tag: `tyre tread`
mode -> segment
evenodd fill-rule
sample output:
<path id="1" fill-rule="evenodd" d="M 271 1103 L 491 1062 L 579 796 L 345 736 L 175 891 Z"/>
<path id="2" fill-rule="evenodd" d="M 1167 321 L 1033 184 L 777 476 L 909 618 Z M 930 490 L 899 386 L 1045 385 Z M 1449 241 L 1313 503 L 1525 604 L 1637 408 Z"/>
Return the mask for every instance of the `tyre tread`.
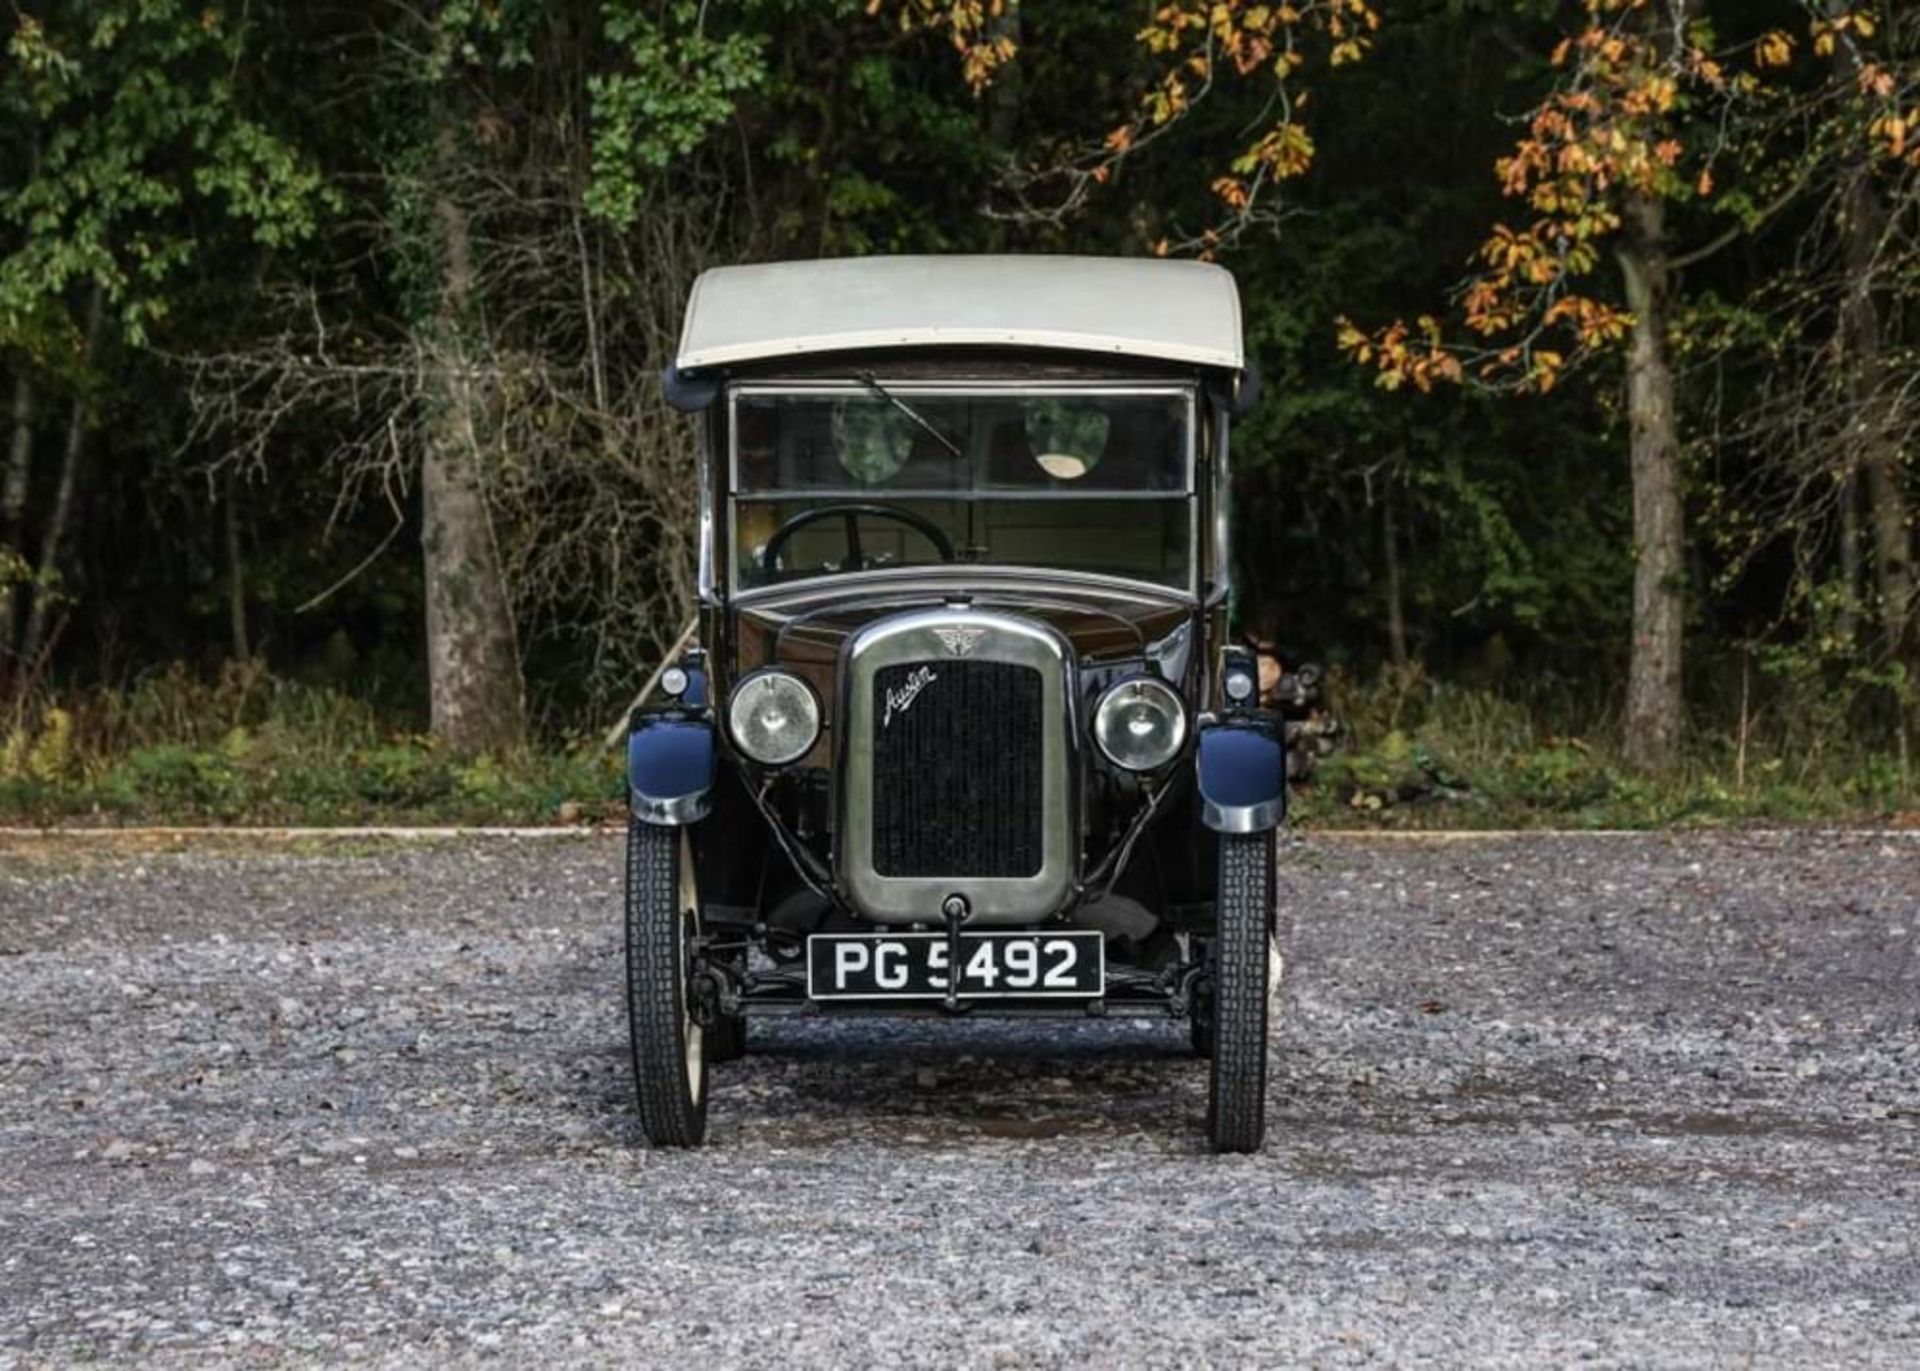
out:
<path id="1" fill-rule="evenodd" d="M 1274 834 L 1221 835 L 1216 935 L 1213 941 L 1212 1009 L 1208 1123 L 1209 1140 L 1217 1153 L 1257 1152 L 1263 1142 L 1268 1051 L 1268 952 L 1275 898 Z"/>
<path id="2" fill-rule="evenodd" d="M 684 988 L 679 977 L 680 937 L 678 874 L 681 836 L 678 829 L 647 824 L 630 817 L 625 905 L 627 1006 L 638 1113 L 648 1142 L 659 1147 L 696 1147 L 704 1140 L 708 1091 L 702 1088 L 696 1101 L 686 1073 L 682 1026 Z"/>

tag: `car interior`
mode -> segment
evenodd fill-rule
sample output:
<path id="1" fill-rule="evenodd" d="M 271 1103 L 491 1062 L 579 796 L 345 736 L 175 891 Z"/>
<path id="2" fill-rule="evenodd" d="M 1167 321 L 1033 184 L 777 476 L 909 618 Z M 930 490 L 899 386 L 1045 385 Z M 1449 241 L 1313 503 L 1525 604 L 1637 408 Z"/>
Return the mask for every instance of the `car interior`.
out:
<path id="1" fill-rule="evenodd" d="M 738 409 L 735 517 L 738 583 L 742 588 L 838 571 L 939 563 L 943 552 L 925 532 L 877 512 L 823 517 L 781 538 L 771 567 L 766 552 L 785 523 L 808 511 L 848 505 L 900 511 L 930 521 L 946 536 L 956 561 L 1044 567 L 1107 574 L 1185 588 L 1192 572 L 1193 507 L 1189 495 L 1187 398 L 1181 394 L 968 397 L 856 394 L 743 397 Z M 857 549 L 850 545 L 848 518 L 856 520 Z"/>

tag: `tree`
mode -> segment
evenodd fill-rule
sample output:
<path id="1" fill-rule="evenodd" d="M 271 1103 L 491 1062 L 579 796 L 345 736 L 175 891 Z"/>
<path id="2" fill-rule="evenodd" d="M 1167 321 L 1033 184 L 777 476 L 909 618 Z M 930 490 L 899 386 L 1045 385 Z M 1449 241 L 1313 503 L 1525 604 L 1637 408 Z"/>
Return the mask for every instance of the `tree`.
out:
<path id="1" fill-rule="evenodd" d="M 510 752 L 524 743 L 524 714 L 514 622 L 483 482 L 486 411 L 497 403 L 486 391 L 491 378 L 474 355 L 476 264 L 468 213 L 457 192 L 456 166 L 463 155 L 453 123 L 443 115 L 433 139 L 427 190 L 438 298 L 415 332 L 421 356 L 422 441 L 420 474 L 426 598 L 426 643 L 433 732 L 452 748 L 466 754 Z"/>
<path id="2" fill-rule="evenodd" d="M 1909 380 L 1917 371 L 1912 314 L 1900 306 L 1920 289 L 1920 152 L 1908 135 L 1920 91 L 1920 16 L 1895 10 L 1884 25 L 1865 11 L 1810 4 L 1802 38 L 1783 28 L 1766 34 L 1759 59 L 1784 72 L 1798 51 L 1811 53 L 1767 112 L 1762 152 L 1791 197 L 1797 231 L 1777 259 L 1745 267 L 1724 297 L 1703 301 L 1697 350 L 1723 379 L 1705 417 L 1739 461 L 1708 486 L 1710 525 L 1729 583 L 1778 556 L 1792 559 L 1783 602 L 1762 627 L 1781 669 L 1818 670 L 1851 698 L 1865 689 L 1903 703 L 1909 736 L 1920 697 L 1920 643 L 1915 643 L 1914 472 L 1909 458 L 1920 424 Z"/>
<path id="3" fill-rule="evenodd" d="M 270 249 L 302 241 L 312 233 L 323 194 L 311 169 L 247 104 L 241 73 L 249 36 L 244 7 L 212 7 L 159 0 L 95 0 L 59 6 L 47 19 L 21 12 L 6 45 L 10 61 L 0 82 L 0 106 L 23 145 L 7 149 L 10 174 L 0 192 L 0 224 L 8 248 L 0 260 L 0 349 L 14 373 L 11 441 L 0 496 L 0 679 L 9 664 L 35 670 L 52 630 L 68 536 L 80 501 L 86 443 L 101 402 L 101 350 L 111 346 L 145 346 L 167 321 L 180 275 L 205 256 L 224 229 Z M 48 389 L 68 397 L 61 451 L 22 617 L 19 589 L 35 475 L 37 396 Z"/>
<path id="4" fill-rule="evenodd" d="M 1308 0 L 1279 4 L 1234 0 L 1161 0 L 1133 37 L 1149 73 L 1121 120 L 1096 140 L 1055 144 L 1033 161 L 1006 160 L 997 188 L 1001 201 L 988 212 L 1018 224 L 1062 226 L 1079 214 L 1125 165 L 1185 123 L 1226 83 L 1264 85 L 1266 93 L 1252 140 L 1241 144 L 1209 182 L 1216 201 L 1214 222 L 1178 239 L 1165 235 L 1153 243 L 1153 251 L 1211 257 L 1255 227 L 1274 224 L 1273 188 L 1303 174 L 1313 161 L 1315 144 L 1302 116 L 1308 98 L 1298 76 L 1316 56 L 1332 69 L 1362 59 L 1381 23 L 1371 0 Z M 884 14 L 905 31 L 928 29 L 946 33 L 960 58 L 965 79 L 976 94 L 987 91 L 1018 57 L 1018 0 L 867 0 L 869 14 Z"/>
<path id="5" fill-rule="evenodd" d="M 1867 16 L 1836 8 L 1814 21 L 1814 47 L 1831 53 L 1840 127 L 1836 215 L 1843 277 L 1839 325 L 1844 390 L 1850 414 L 1846 471 L 1864 470 L 1870 510 L 1882 647 L 1887 656 L 1920 682 L 1920 565 L 1915 559 L 1913 522 L 1904 489 L 1903 458 L 1919 425 L 1893 357 L 1886 316 L 1913 282 L 1915 226 L 1911 223 L 1920 167 L 1920 136 L 1909 148 L 1909 123 L 1920 89 L 1920 22 L 1908 19 L 1908 31 L 1888 30 L 1891 55 L 1876 51 L 1877 26 Z M 1888 211 L 1889 195 L 1898 209 Z"/>
<path id="6" fill-rule="evenodd" d="M 460 753 L 512 752 L 526 737 L 523 667 L 530 658 L 566 666 L 547 673 L 570 707 L 625 698 L 691 609 L 697 529 L 691 426 L 664 411 L 657 388 L 688 289 L 728 227 L 721 197 L 690 170 L 740 93 L 765 78 L 763 34 L 723 29 L 698 4 L 579 3 L 387 10 L 303 36 L 308 45 L 341 47 L 357 58 L 327 100 L 383 132 L 375 142 L 346 138 L 323 149 L 333 183 L 360 196 L 358 223 L 335 232 L 321 280 L 372 278 L 358 293 L 321 293 L 306 280 L 279 278 L 250 340 L 195 361 L 201 429 L 219 434 L 229 462 L 267 466 L 277 433 L 314 422 L 333 435 L 327 454 L 345 506 L 370 497 L 393 508 L 395 537 L 409 522 L 417 483 L 429 711 L 435 734 Z"/>
<path id="7" fill-rule="evenodd" d="M 1463 320 L 1472 342 L 1454 342 L 1433 315 L 1368 333 L 1342 319 L 1340 343 L 1387 388 L 1467 381 L 1519 391 L 1550 391 L 1569 367 L 1627 339 L 1625 395 L 1633 488 L 1635 567 L 1625 755 L 1641 770 L 1658 771 L 1672 765 L 1686 716 L 1683 676 L 1685 529 L 1680 432 L 1672 356 L 1674 273 L 1732 241 L 1729 234 L 1703 250 L 1677 255 L 1670 243 L 1669 207 L 1710 195 L 1725 122 L 1702 119 L 1703 107 L 1751 99 L 1761 84 L 1752 72 L 1729 73 L 1730 54 L 1715 49 L 1716 34 L 1688 0 L 1585 0 L 1585 26 L 1558 44 L 1550 61 L 1560 76 L 1527 117 L 1527 134 L 1495 168 L 1507 195 L 1522 200 L 1535 217 L 1518 229 L 1499 223 L 1478 253 L 1483 268 L 1459 292 Z M 1620 269 L 1627 309 L 1588 293 L 1585 285 L 1609 242 Z M 1778 205 L 1746 215 L 1741 227 L 1750 230 L 1777 210 Z M 1750 44 L 1762 62 L 1772 61 L 1773 38 Z M 1706 125 L 1689 149 L 1690 119 Z M 1699 170 L 1690 178 L 1681 165 L 1688 156 Z"/>

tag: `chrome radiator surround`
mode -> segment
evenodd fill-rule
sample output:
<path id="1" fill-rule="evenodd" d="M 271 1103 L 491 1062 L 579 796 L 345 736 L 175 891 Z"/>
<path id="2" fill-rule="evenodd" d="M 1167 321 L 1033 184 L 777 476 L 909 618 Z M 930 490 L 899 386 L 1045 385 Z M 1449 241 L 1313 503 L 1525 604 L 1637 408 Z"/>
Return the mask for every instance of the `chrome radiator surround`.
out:
<path id="1" fill-rule="evenodd" d="M 1073 706 L 1071 649 L 1062 637 L 1044 623 L 999 613 L 949 608 L 906 613 L 873 623 L 850 640 L 841 663 L 839 697 L 844 724 L 839 731 L 840 775 L 839 872 L 845 892 L 859 913 L 884 924 L 940 923 L 942 901 L 958 893 L 972 908 L 969 927 L 1020 925 L 1048 916 L 1068 902 L 1074 884 L 1076 813 L 1074 781 L 1077 728 Z M 1040 675 L 1042 700 L 1041 859 L 1038 872 L 1028 877 L 942 876 L 886 877 L 875 869 L 873 833 L 875 676 L 886 667 L 926 663 L 937 674 L 941 663 L 960 660 L 1007 663 L 1033 669 Z M 953 822 L 968 823 L 968 815 L 956 814 Z"/>

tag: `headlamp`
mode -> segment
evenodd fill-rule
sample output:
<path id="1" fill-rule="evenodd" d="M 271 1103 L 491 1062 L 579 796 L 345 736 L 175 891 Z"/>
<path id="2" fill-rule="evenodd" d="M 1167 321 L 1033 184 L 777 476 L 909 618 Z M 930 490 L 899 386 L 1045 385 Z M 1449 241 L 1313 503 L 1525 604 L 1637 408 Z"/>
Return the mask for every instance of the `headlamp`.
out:
<path id="1" fill-rule="evenodd" d="M 750 759 L 768 766 L 786 765 L 805 755 L 817 741 L 821 726 L 821 708 L 812 690 L 796 675 L 772 668 L 745 677 L 734 687 L 727 711 L 730 730 L 735 743 Z"/>
<path id="2" fill-rule="evenodd" d="M 1118 682 L 1101 697 L 1095 709 L 1093 731 L 1098 747 L 1115 765 L 1131 771 L 1149 771 L 1166 764 L 1179 752 L 1186 735 L 1186 713 L 1179 697 L 1166 683 L 1141 675 Z"/>

